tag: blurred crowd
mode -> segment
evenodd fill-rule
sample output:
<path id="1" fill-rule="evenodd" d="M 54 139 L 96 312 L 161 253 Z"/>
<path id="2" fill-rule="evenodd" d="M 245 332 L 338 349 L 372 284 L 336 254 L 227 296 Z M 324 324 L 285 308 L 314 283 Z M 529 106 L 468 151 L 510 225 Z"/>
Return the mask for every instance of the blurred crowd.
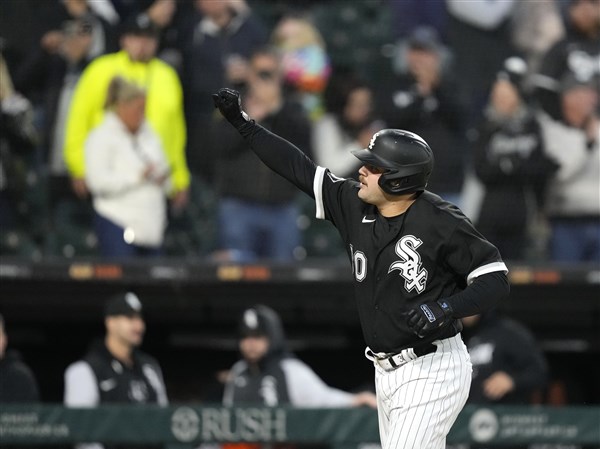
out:
<path id="1" fill-rule="evenodd" d="M 255 0 L 4 0 L 0 17 L 0 152 L 0 254 L 34 258 L 98 256 L 114 258 L 172 256 L 243 262 L 263 259 L 289 263 L 311 257 L 344 257 L 345 251 L 332 229 L 315 221 L 312 202 L 263 165 L 236 132 L 215 113 L 210 95 L 226 85 L 243 92 L 244 110 L 257 122 L 295 143 L 307 155 L 340 177 L 357 177 L 358 162 L 349 151 L 367 146 L 374 132 L 384 128 L 404 128 L 421 135 L 434 150 L 436 168 L 427 188 L 461 207 L 507 260 L 574 262 L 600 262 L 600 106 L 600 0 L 470 0 L 265 1 Z"/>

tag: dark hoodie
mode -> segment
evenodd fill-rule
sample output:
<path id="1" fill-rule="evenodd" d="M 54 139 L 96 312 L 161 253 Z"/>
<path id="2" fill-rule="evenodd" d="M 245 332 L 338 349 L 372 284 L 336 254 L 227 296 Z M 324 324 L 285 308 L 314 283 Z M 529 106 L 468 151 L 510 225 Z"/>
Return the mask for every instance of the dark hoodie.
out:
<path id="1" fill-rule="evenodd" d="M 20 355 L 14 351 L 8 351 L 0 361 L 0 403 L 34 403 L 39 401 L 39 392 L 36 380 L 31 370 L 21 359 Z"/>
<path id="2" fill-rule="evenodd" d="M 287 404 L 298 407 L 350 407 L 354 398 L 353 394 L 329 386 L 314 373 L 311 368 L 288 351 L 281 321 L 276 312 L 265 306 L 259 305 L 244 311 L 240 326 L 240 337 L 251 335 L 265 335 L 269 340 L 269 351 L 256 365 L 250 365 L 244 360 L 240 360 L 232 367 L 229 379 L 225 387 L 223 402 L 226 406 L 250 404 L 256 405 L 277 406 Z"/>
<path id="3" fill-rule="evenodd" d="M 232 367 L 230 381 L 225 388 L 224 405 L 256 404 L 258 403 L 273 406 L 290 402 L 286 377 L 281 365 L 282 360 L 291 356 L 286 347 L 284 333 L 280 318 L 273 310 L 265 306 L 259 305 L 245 311 L 240 322 L 240 338 L 251 335 L 259 335 L 266 336 L 269 341 L 269 348 L 267 354 L 255 365 L 249 365 L 245 360 L 241 360 Z"/>
<path id="4" fill-rule="evenodd" d="M 477 404 L 490 403 L 515 404 L 529 404 L 531 400 L 531 395 L 537 388 L 543 388 L 547 380 L 547 368 L 546 361 L 531 332 L 521 324 L 509 318 L 500 316 L 494 311 L 490 311 L 481 315 L 480 320 L 473 326 L 469 327 L 465 326 L 462 334 L 467 346 L 473 366 L 473 377 L 468 402 Z M 487 397 L 483 391 L 484 382 L 493 374 L 499 371 L 506 372 L 514 380 L 515 388 L 501 399 L 495 401 Z"/>

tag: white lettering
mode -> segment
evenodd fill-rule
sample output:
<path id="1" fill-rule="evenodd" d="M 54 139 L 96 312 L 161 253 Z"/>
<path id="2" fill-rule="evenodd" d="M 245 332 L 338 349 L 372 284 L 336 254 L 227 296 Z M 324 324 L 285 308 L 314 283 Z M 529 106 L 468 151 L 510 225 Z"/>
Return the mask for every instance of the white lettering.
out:
<path id="1" fill-rule="evenodd" d="M 235 409 L 232 416 L 232 409 L 202 409 L 202 438 L 207 441 L 228 441 L 232 442 L 241 441 L 253 442 L 266 441 L 285 441 L 287 437 L 286 415 L 284 410 L 257 408 Z"/>

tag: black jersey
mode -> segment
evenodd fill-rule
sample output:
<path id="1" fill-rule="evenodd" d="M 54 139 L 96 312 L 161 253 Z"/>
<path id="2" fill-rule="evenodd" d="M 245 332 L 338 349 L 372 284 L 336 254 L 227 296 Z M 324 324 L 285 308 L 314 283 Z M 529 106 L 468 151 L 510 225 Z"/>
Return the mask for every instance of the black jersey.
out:
<path id="1" fill-rule="evenodd" d="M 360 184 L 353 180 L 339 178 L 323 167 L 319 167 L 290 143 L 252 122 L 248 122 L 239 130 L 265 163 L 315 199 L 317 217 L 331 221 L 340 233 L 351 259 L 354 278 L 355 295 L 365 342 L 375 352 L 391 353 L 455 335 L 462 328 L 458 319 L 423 339 L 418 338 L 406 323 L 406 311 L 420 304 L 448 297 L 462 290 L 477 277 L 487 273 L 507 270 L 497 249 L 482 236 L 458 208 L 427 191 L 421 194 L 405 213 L 397 217 L 385 218 L 379 214 L 376 207 L 361 200 L 357 195 Z"/>

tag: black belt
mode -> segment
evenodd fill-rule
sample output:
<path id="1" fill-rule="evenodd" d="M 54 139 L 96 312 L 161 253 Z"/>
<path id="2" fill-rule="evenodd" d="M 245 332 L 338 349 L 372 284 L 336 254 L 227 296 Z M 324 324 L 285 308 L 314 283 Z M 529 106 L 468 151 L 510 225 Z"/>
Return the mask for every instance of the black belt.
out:
<path id="1" fill-rule="evenodd" d="M 436 352 L 437 348 L 437 346 L 431 343 L 417 347 L 414 347 L 413 349 L 416 355 L 419 357 L 435 352 Z"/>

